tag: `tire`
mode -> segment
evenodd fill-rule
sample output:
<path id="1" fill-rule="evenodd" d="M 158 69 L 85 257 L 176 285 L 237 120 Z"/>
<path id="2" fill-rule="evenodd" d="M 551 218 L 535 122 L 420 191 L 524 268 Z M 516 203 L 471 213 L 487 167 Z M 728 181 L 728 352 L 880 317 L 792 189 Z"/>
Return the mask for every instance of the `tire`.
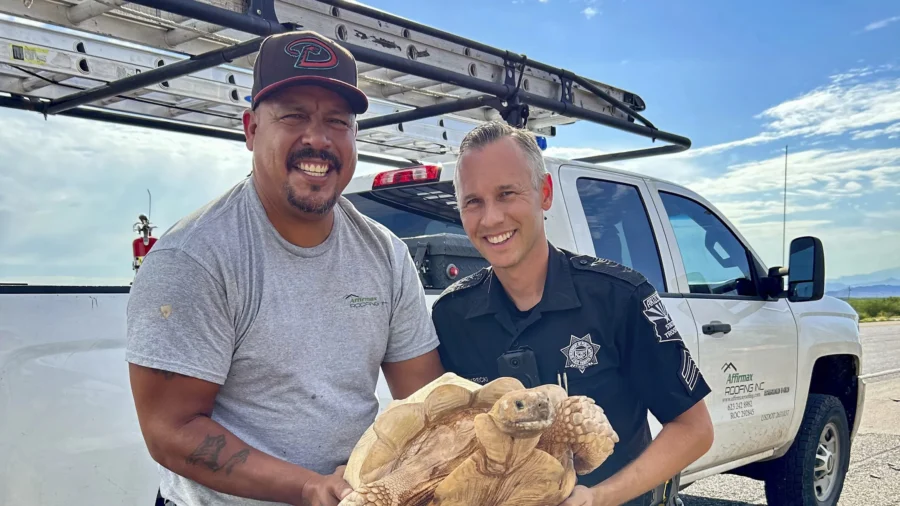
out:
<path id="1" fill-rule="evenodd" d="M 849 429 L 846 413 L 840 401 L 834 395 L 810 394 L 802 422 L 797 435 L 788 452 L 778 460 L 770 463 L 765 484 L 765 490 L 768 504 L 790 506 L 836 506 L 842 490 L 849 465 L 850 451 Z"/>

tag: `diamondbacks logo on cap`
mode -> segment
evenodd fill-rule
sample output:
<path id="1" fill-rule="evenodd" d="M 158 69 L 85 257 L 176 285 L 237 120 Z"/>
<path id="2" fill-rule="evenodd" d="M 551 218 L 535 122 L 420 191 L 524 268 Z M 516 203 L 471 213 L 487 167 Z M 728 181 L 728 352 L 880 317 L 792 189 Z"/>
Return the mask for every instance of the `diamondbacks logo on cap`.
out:
<path id="1" fill-rule="evenodd" d="M 295 58 L 294 67 L 308 69 L 330 69 L 338 66 L 338 57 L 332 49 L 316 38 L 310 37 L 304 37 L 293 41 L 286 45 L 284 51 L 290 56 Z"/>

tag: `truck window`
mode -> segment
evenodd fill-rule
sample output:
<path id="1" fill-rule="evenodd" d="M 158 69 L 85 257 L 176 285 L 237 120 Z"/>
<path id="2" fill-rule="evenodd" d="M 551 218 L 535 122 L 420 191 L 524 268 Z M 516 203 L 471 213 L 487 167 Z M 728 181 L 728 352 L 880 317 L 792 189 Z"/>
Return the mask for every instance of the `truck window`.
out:
<path id="1" fill-rule="evenodd" d="M 660 294 L 666 291 L 660 259 L 647 212 L 637 188 L 631 185 L 584 177 L 579 177 L 576 183 L 577 190 L 590 229 L 596 257 L 614 261 L 642 273 Z"/>
<path id="2" fill-rule="evenodd" d="M 343 195 L 362 213 L 385 226 L 400 238 L 446 233 L 466 236 L 458 215 L 452 181 L 435 183 L 349 194 Z"/>
<path id="3" fill-rule="evenodd" d="M 734 296 L 757 296 L 757 291 L 750 268 L 749 252 L 729 229 L 713 212 L 695 201 L 671 193 L 659 192 L 675 235 L 689 283 L 690 293 L 695 294 L 729 295 Z"/>

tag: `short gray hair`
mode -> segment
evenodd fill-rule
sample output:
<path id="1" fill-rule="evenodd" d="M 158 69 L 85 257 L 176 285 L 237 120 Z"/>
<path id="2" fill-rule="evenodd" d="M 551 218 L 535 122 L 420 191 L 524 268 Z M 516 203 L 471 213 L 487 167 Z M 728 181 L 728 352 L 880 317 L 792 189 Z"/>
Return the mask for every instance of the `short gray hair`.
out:
<path id="1" fill-rule="evenodd" d="M 532 185 L 535 190 L 540 190 L 544 177 L 547 173 L 542 151 L 534 134 L 528 130 L 514 127 L 504 122 L 498 121 L 492 121 L 480 125 L 469 132 L 462 141 L 459 150 L 458 160 L 461 160 L 464 154 L 471 150 L 480 148 L 506 137 L 512 138 L 520 148 L 527 161 L 530 172 Z M 459 165 L 458 161 L 454 174 L 453 183 L 455 192 L 459 194 Z"/>

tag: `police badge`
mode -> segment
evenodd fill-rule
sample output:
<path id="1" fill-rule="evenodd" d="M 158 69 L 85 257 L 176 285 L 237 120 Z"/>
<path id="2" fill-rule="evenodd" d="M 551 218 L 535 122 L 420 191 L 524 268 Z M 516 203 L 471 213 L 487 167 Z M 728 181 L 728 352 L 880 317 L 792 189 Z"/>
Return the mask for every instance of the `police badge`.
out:
<path id="1" fill-rule="evenodd" d="M 565 368 L 577 368 L 582 374 L 588 366 L 598 364 L 596 353 L 600 349 L 600 345 L 594 344 L 589 333 L 582 338 L 579 338 L 574 335 L 570 336 L 570 344 L 560 350 L 567 358 Z"/>

